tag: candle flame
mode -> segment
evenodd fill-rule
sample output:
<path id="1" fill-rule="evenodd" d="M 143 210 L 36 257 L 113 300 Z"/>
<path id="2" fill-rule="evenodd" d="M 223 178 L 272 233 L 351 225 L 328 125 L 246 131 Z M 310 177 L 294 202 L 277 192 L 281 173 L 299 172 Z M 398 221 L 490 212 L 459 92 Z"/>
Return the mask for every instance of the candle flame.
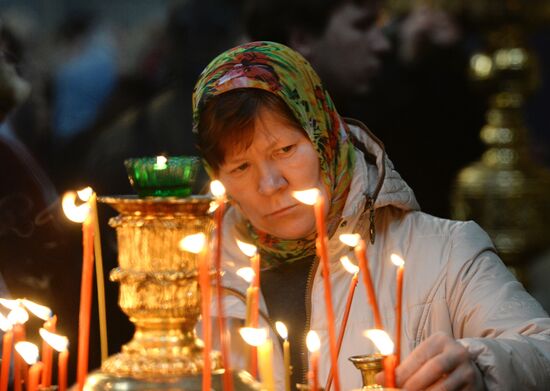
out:
<path id="1" fill-rule="evenodd" d="M 0 329 L 5 332 L 6 332 L 12 329 L 12 324 L 4 315 L 0 313 Z"/>
<path id="2" fill-rule="evenodd" d="M 53 314 L 50 308 L 42 305 L 40 305 L 29 300 L 23 298 L 22 302 L 25 307 L 33 314 L 39 318 L 46 321 L 46 320 L 50 319 L 53 315 Z"/>
<path id="3" fill-rule="evenodd" d="M 257 252 L 257 247 L 254 245 L 236 239 L 237 244 L 240 249 L 243 253 L 249 257 L 253 257 Z"/>
<path id="4" fill-rule="evenodd" d="M 65 193 L 62 199 L 62 207 L 67 218 L 72 221 L 77 223 L 81 223 L 85 221 L 88 216 L 90 212 L 90 206 L 87 202 L 81 203 L 83 204 L 77 206 L 75 202 L 77 194 L 72 191 Z M 83 201 L 87 201 L 86 196 L 88 192 L 86 189 L 90 189 L 92 188 L 87 188 L 78 192 L 79 194 L 79 198 Z M 81 196 L 80 193 L 84 193 Z"/>
<path id="5" fill-rule="evenodd" d="M 358 234 L 342 234 L 339 236 L 339 240 L 343 243 L 351 247 L 356 247 L 359 243 L 362 237 Z"/>
<path id="6" fill-rule="evenodd" d="M 342 256 L 340 259 L 340 261 L 343 266 L 349 273 L 354 274 L 358 272 L 359 272 L 359 267 L 351 262 L 351 261 L 348 256 Z"/>
<path id="7" fill-rule="evenodd" d="M 28 312 L 23 308 L 23 307 L 19 306 L 9 312 L 7 318 L 12 324 L 23 324 L 27 322 L 29 318 Z"/>
<path id="8" fill-rule="evenodd" d="M 390 257 L 392 262 L 395 266 L 400 267 L 404 266 L 405 262 L 401 257 L 394 253 L 392 253 Z"/>
<path id="9" fill-rule="evenodd" d="M 76 192 L 79 198 L 82 202 L 87 202 L 91 197 L 93 193 L 93 189 L 89 186 L 77 191 Z"/>
<path id="10" fill-rule="evenodd" d="M 69 342 L 67 337 L 57 334 L 50 332 L 44 328 L 40 328 L 39 331 L 40 336 L 54 349 L 59 352 L 67 350 L 68 344 Z"/>
<path id="11" fill-rule="evenodd" d="M 34 344 L 26 341 L 22 341 L 15 344 L 15 349 L 28 365 L 32 365 L 36 363 L 39 355 L 39 351 L 38 347 Z"/>
<path id="12" fill-rule="evenodd" d="M 157 170 L 163 170 L 167 168 L 167 158 L 164 156 L 161 155 L 156 157 L 156 162 L 154 165 L 154 169 Z"/>
<path id="13" fill-rule="evenodd" d="M 236 273 L 239 276 L 245 280 L 246 282 L 250 283 L 254 280 L 255 274 L 254 270 L 250 267 L 242 267 L 244 268 L 239 268 Z"/>
<path id="14" fill-rule="evenodd" d="M 212 213 L 219 207 L 219 203 L 213 201 L 211 202 L 210 203 L 209 208 L 207 213 Z"/>
<path id="15" fill-rule="evenodd" d="M 286 340 L 288 337 L 288 330 L 286 326 L 283 322 L 279 321 L 276 321 L 275 325 L 278 333 L 281 337 L 282 338 Z"/>
<path id="16" fill-rule="evenodd" d="M 292 192 L 292 196 L 302 203 L 309 205 L 314 205 L 317 201 L 320 195 L 320 191 L 316 188 L 311 188 L 313 189 L 309 189 L 301 191 L 294 191 Z"/>
<path id="17" fill-rule="evenodd" d="M 364 332 L 364 335 L 372 341 L 381 354 L 386 355 L 391 355 L 394 351 L 394 344 L 389 335 L 384 330 L 376 329 L 369 329 Z"/>
<path id="18" fill-rule="evenodd" d="M 12 310 L 21 305 L 21 300 L 19 299 L 10 299 L 0 298 L 0 305 L 1 305 L 8 309 Z"/>
<path id="19" fill-rule="evenodd" d="M 317 351 L 320 349 L 321 343 L 318 335 L 315 331 L 311 330 L 307 333 L 306 340 L 306 344 L 308 351 L 312 353 Z"/>
<path id="20" fill-rule="evenodd" d="M 206 235 L 203 233 L 198 233 L 196 234 L 192 234 L 184 237 L 179 243 L 179 245 L 182 250 L 197 254 L 200 253 L 206 244 Z"/>
<path id="21" fill-rule="evenodd" d="M 268 334 L 267 329 L 263 328 L 244 327 L 239 329 L 239 332 L 244 341 L 248 344 L 252 346 L 259 346 L 263 344 L 266 340 Z"/>
<path id="22" fill-rule="evenodd" d="M 211 192 L 215 198 L 223 198 L 226 192 L 225 188 L 221 181 L 217 180 L 213 180 L 210 184 L 210 190 Z"/>

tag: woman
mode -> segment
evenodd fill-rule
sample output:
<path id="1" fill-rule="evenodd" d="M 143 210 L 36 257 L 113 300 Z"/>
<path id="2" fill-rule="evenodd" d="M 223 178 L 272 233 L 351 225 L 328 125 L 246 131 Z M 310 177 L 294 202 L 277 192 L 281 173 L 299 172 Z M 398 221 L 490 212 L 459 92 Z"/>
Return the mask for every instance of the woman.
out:
<path id="1" fill-rule="evenodd" d="M 424 389 L 434 386 L 451 389 L 533 389 L 550 384 L 550 320 L 537 302 L 527 294 L 500 261 L 488 236 L 474 222 L 457 222 L 440 219 L 421 213 L 412 191 L 394 169 L 381 144 L 362 124 L 339 116 L 315 72 L 301 56 L 285 46 L 269 42 L 255 42 L 231 49 L 215 58 L 200 76 L 193 95 L 194 127 L 210 175 L 223 181 L 232 203 L 224 218 L 224 285 L 235 292 L 244 293 L 248 284 L 236 275 L 236 270 L 249 264 L 249 259 L 238 250 L 233 237 L 259 246 L 262 259 L 262 291 L 261 308 L 272 321 L 283 319 L 291 323 L 290 335 L 294 335 L 294 380 L 303 379 L 304 359 L 303 335 L 310 329 L 317 330 L 322 342 L 320 380 L 323 385 L 330 370 L 328 335 L 322 278 L 315 253 L 315 221 L 312 208 L 301 204 L 292 197 L 292 191 L 318 187 L 327 200 L 325 214 L 328 230 L 333 304 L 338 331 L 343 316 L 347 292 L 352 276 L 341 268 L 338 259 L 345 254 L 353 257 L 353 251 L 338 240 L 341 233 L 360 233 L 368 243 L 368 256 L 384 327 L 392 335 L 394 331 L 395 267 L 388 261 L 391 253 L 401 254 L 407 263 L 403 297 L 402 360 L 397 370 L 397 385 L 409 390 Z M 374 349 L 362 332 L 375 326 L 361 281 L 356 290 L 338 364 L 342 391 L 361 387 L 360 374 L 347 359 L 352 355 L 372 353 Z M 225 303 L 228 316 L 243 319 L 245 311 L 243 301 L 228 295 Z M 280 349 L 276 349 L 275 371 L 280 379 Z"/>

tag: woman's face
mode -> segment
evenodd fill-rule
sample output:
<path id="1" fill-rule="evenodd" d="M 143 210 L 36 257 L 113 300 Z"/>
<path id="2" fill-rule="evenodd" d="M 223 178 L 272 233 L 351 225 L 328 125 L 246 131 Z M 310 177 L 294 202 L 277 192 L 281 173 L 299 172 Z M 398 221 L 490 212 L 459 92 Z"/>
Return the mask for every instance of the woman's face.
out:
<path id="1" fill-rule="evenodd" d="M 307 236 L 315 231 L 315 219 L 312 207 L 301 203 L 292 196 L 293 191 L 317 187 L 327 200 L 327 191 L 321 180 L 319 158 L 311 142 L 303 132 L 286 121 L 279 115 L 267 110 L 261 110 L 254 124 L 254 137 L 251 145 L 245 150 L 234 150 L 228 149 L 224 164 L 220 166 L 219 177 L 232 199 L 255 228 L 283 239 L 299 239 Z M 328 211 L 328 201 L 326 204 L 325 216 Z"/>

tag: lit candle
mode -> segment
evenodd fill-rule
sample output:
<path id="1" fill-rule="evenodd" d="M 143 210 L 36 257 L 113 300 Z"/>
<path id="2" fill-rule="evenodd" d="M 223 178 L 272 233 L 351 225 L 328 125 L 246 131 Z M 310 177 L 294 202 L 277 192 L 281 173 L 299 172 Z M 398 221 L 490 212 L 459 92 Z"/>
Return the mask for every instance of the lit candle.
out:
<path id="1" fill-rule="evenodd" d="M 89 200 L 94 192 L 88 187 L 78 192 L 78 196 L 84 203 L 78 206 L 75 205 L 76 195 L 72 192 L 66 193 L 63 198 L 62 205 L 66 215 L 71 221 L 82 223 L 83 239 L 83 255 L 80 300 L 78 340 L 77 363 L 77 380 L 78 390 L 82 390 L 83 388 L 88 369 L 88 364 L 89 342 L 92 294 L 94 252 L 94 229 L 91 217 Z"/>
<path id="2" fill-rule="evenodd" d="M 311 391 L 319 391 L 318 374 L 318 366 L 320 343 L 320 339 L 315 331 L 310 330 L 306 337 L 306 345 L 310 354 L 310 360 L 308 377 Z"/>
<path id="3" fill-rule="evenodd" d="M 251 315 L 253 304 L 252 304 L 254 293 L 254 288 L 252 285 L 254 278 L 254 270 L 250 267 L 244 267 L 237 270 L 236 274 L 243 278 L 246 282 L 250 284 L 246 291 L 246 306 L 245 327 L 251 327 Z"/>
<path id="4" fill-rule="evenodd" d="M 31 366 L 29 370 L 28 377 L 28 384 L 26 388 L 27 391 L 37 391 L 43 367 L 43 363 L 38 361 L 38 347 L 32 343 L 23 341 L 15 344 L 15 348 L 18 354 L 24 359 L 27 364 Z"/>
<path id="5" fill-rule="evenodd" d="M 216 199 L 218 205 L 215 211 L 215 223 L 216 229 L 215 252 L 214 260 L 216 272 L 216 289 L 218 320 L 218 326 L 220 334 L 220 339 L 222 358 L 224 369 L 223 377 L 224 391 L 233 391 L 233 385 L 230 364 L 229 340 L 226 331 L 225 321 L 223 308 L 222 287 L 221 253 L 222 249 L 223 218 L 225 211 L 225 188 L 219 180 L 213 180 L 210 185 L 210 189 L 212 194 Z"/>
<path id="6" fill-rule="evenodd" d="M 283 345 L 284 371 L 285 369 L 285 390 L 290 391 L 291 387 L 291 374 L 290 351 L 290 345 L 288 339 L 288 331 L 286 326 L 282 321 L 277 321 L 275 324 L 277 331 L 283 340 L 284 340 Z"/>
<path id="7" fill-rule="evenodd" d="M 395 254 L 391 254 L 391 259 L 393 264 L 397 266 L 396 279 L 396 311 L 395 334 L 395 347 L 396 365 L 399 365 L 400 361 L 401 345 L 401 338 L 402 316 L 402 299 L 403 283 L 404 267 L 405 263 L 402 258 Z"/>
<path id="8" fill-rule="evenodd" d="M 203 341 L 204 345 L 203 352 L 203 372 L 202 385 L 203 391 L 211 391 L 211 325 L 210 306 L 211 298 L 209 265 L 207 255 L 207 249 L 206 236 L 201 233 L 186 236 L 180 243 L 180 247 L 185 250 L 196 254 L 200 254 L 198 262 L 199 278 L 199 284 L 202 300 L 201 299 L 202 319 Z"/>
<path id="9" fill-rule="evenodd" d="M 52 348 L 59 352 L 58 359 L 58 391 L 65 391 L 67 387 L 67 369 L 69 352 L 68 351 L 68 341 L 67 337 L 59 335 L 49 331 L 44 328 L 40 328 L 39 332 L 45 343 Z"/>
<path id="10" fill-rule="evenodd" d="M 25 324 L 29 318 L 27 311 L 23 308 L 21 304 L 18 304 L 8 315 L 8 319 L 13 326 L 13 339 L 15 344 L 22 342 L 25 338 Z M 14 391 L 21 391 L 22 387 L 23 373 L 25 370 L 20 354 L 14 354 Z"/>
<path id="11" fill-rule="evenodd" d="M 262 389 L 269 391 L 273 391 L 275 390 L 273 373 L 272 358 L 273 347 L 272 342 L 267 335 L 267 330 L 264 328 L 258 328 L 244 327 L 239 330 L 240 334 L 246 343 L 257 349 L 258 353 L 258 363 L 260 375 L 262 383 Z"/>
<path id="12" fill-rule="evenodd" d="M 369 302 L 373 313 L 375 328 L 379 329 L 383 329 L 380 313 L 372 280 L 366 254 L 366 244 L 359 234 L 342 234 L 339 238 L 341 241 L 351 247 L 354 247 L 354 252 L 359 263 L 359 267 L 362 273 L 364 285 L 365 285 L 367 296 Z"/>
<path id="13" fill-rule="evenodd" d="M 337 347 L 338 357 L 340 352 L 350 312 L 355 290 L 357 285 L 359 268 L 351 262 L 347 256 L 342 256 L 340 260 L 343 266 L 349 273 L 353 274 L 350 284 L 349 291 L 346 303 L 345 310 L 341 326 L 337 343 Z M 333 376 L 332 370 L 331 368 L 325 389 L 329 391 L 331 387 Z"/>
<path id="14" fill-rule="evenodd" d="M 371 329 L 366 331 L 365 332 L 365 336 L 369 338 L 375 345 L 382 355 L 384 355 L 383 363 L 385 380 L 384 386 L 390 388 L 395 386 L 396 357 L 394 353 L 394 343 L 385 331 L 378 329 Z"/>
<path id="15" fill-rule="evenodd" d="M 321 260 L 324 285 L 325 301 L 327 316 L 329 336 L 329 343 L 332 369 L 336 391 L 340 390 L 338 363 L 338 354 L 336 344 L 336 339 L 334 315 L 332 300 L 329 262 L 327 246 L 327 233 L 324 214 L 325 206 L 325 201 L 319 190 L 315 188 L 309 190 L 293 192 L 293 196 L 301 202 L 314 206 L 317 234 L 317 248 Z"/>
<path id="16" fill-rule="evenodd" d="M 0 378 L 0 391 L 7 391 L 9 376 L 10 363 L 12 346 L 13 342 L 13 337 L 12 324 L 7 318 L 0 314 L 0 328 L 4 333 L 2 343 L 2 360 Z"/>
<path id="17" fill-rule="evenodd" d="M 32 314 L 45 321 L 42 327 L 51 332 L 55 332 L 56 330 L 57 317 L 53 315 L 51 309 L 45 306 L 38 304 L 23 298 L 22 303 Z M 49 387 L 51 384 L 53 353 L 51 346 L 43 340 L 42 349 L 42 362 L 43 362 L 42 387 Z"/>
<path id="18" fill-rule="evenodd" d="M 92 225 L 93 225 L 94 237 L 94 249 L 96 272 L 97 301 L 99 322 L 101 361 L 102 363 L 108 358 L 108 338 L 107 331 L 106 308 L 105 299 L 104 276 L 99 222 L 97 208 L 97 196 L 95 192 L 93 192 L 89 201 Z"/>
<path id="19" fill-rule="evenodd" d="M 241 241 L 237 239 L 236 242 L 241 251 L 246 255 L 251 258 L 251 267 L 253 271 L 253 278 L 250 291 L 250 309 L 247 308 L 247 314 L 250 313 L 250 322 L 249 327 L 255 328 L 259 328 L 259 299 L 258 295 L 259 293 L 260 275 L 259 264 L 260 266 L 259 255 L 256 246 Z M 250 356 L 250 367 L 249 369 L 250 373 L 253 377 L 257 377 L 257 354 L 256 347 L 252 345 Z"/>

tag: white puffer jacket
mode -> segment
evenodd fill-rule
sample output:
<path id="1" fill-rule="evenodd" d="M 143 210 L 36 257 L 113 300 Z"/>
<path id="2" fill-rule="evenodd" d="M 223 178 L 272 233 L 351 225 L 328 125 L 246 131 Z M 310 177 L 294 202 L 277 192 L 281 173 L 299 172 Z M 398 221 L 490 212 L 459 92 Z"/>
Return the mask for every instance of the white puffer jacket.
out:
<path id="1" fill-rule="evenodd" d="M 390 253 L 399 253 L 406 260 L 403 297 L 402 358 L 406 357 L 419 343 L 437 331 L 445 332 L 464 344 L 484 376 L 488 390 L 550 389 L 550 318 L 536 301 L 524 290 L 499 259 L 488 236 L 476 223 L 445 220 L 421 213 L 413 193 L 394 168 L 377 141 L 353 121 L 349 126 L 368 152 L 376 157 L 376 165 L 367 164 L 359 149 L 351 189 L 338 230 L 329 243 L 333 302 L 338 335 L 352 276 L 342 268 L 338 259 L 343 255 L 354 257 L 352 252 L 337 239 L 340 234 L 358 232 L 365 238 L 369 237 L 369 214 L 365 194 L 374 195 L 379 187 L 375 203 L 376 242 L 368 247 L 368 258 L 384 327 L 393 337 L 396 299 L 395 278 L 396 268 L 390 261 Z M 361 374 L 347 358 L 351 356 L 374 352 L 374 346 L 362 335 L 365 330 L 374 327 L 373 317 L 361 278 L 359 278 L 339 359 L 340 382 L 342 391 L 361 388 Z M 232 238 L 238 237 L 233 223 L 242 217 L 231 207 L 224 218 L 224 285 L 245 293 L 248 284 L 234 273 L 241 267 L 249 266 L 249 259 L 242 255 Z M 328 333 L 324 301 L 324 285 L 318 267 L 311 286 L 310 327 L 319 333 L 322 343 L 320 370 L 320 383 L 325 384 L 330 368 Z M 225 296 L 226 316 L 245 318 L 245 304 L 234 296 Z M 284 389 L 282 375 L 282 353 L 275 343 L 274 360 L 278 391 Z M 262 298 L 261 309 L 267 311 Z"/>

